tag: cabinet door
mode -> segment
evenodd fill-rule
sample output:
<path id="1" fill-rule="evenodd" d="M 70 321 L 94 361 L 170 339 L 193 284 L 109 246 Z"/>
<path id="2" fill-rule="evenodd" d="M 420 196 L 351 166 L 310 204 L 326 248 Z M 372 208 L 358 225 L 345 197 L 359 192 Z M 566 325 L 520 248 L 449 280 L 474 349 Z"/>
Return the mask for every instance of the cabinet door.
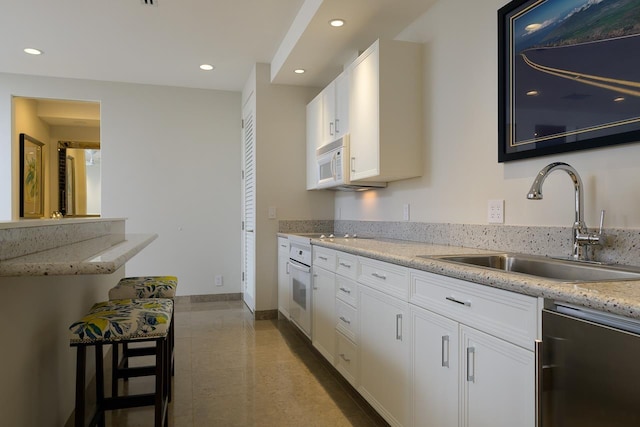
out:
<path id="1" fill-rule="evenodd" d="M 314 267 L 313 273 L 312 316 L 312 345 L 332 364 L 334 363 L 336 339 L 335 330 L 335 273 L 326 270 L 322 268 Z"/>
<path id="2" fill-rule="evenodd" d="M 375 48 L 364 52 L 350 70 L 349 77 L 350 96 L 349 101 L 350 154 L 351 180 L 355 180 L 378 176 L 380 172 L 379 157 L 379 106 L 379 50 Z"/>
<path id="3" fill-rule="evenodd" d="M 460 377 L 461 388 L 463 427 L 533 427 L 535 423 L 534 353 L 515 345 L 468 327 L 460 326 L 463 376 Z"/>
<path id="4" fill-rule="evenodd" d="M 323 144 L 336 140 L 336 125 L 335 121 L 336 117 L 336 111 L 335 107 L 336 103 L 336 87 L 335 80 L 323 89 L 322 94 L 323 137 Z"/>
<path id="5" fill-rule="evenodd" d="M 349 132 L 349 77 L 348 72 L 344 72 L 338 76 L 335 81 L 335 124 L 334 126 L 336 135 L 336 139 L 343 136 Z"/>
<path id="6" fill-rule="evenodd" d="M 307 174 L 307 190 L 311 190 L 316 188 L 319 180 L 316 153 L 316 149 L 320 147 L 323 141 L 322 104 L 322 94 L 318 94 L 306 107 L 306 123 L 307 121 L 306 138 Z"/>
<path id="7" fill-rule="evenodd" d="M 412 386 L 411 390 L 413 422 L 414 427 L 458 427 L 458 410 L 459 336 L 458 330 L 459 326 L 457 322 L 423 309 L 411 307 L 411 370 Z"/>
<path id="8" fill-rule="evenodd" d="M 410 407 L 408 374 L 409 364 L 408 304 L 397 299 L 359 284 L 358 290 L 359 332 L 358 336 L 360 351 L 360 385 L 358 390 L 377 411 L 393 426 L 409 426 L 411 418 L 409 412 Z"/>
<path id="9" fill-rule="evenodd" d="M 289 309 L 290 289 L 288 268 L 289 254 L 289 244 L 288 239 L 280 237 L 278 239 L 278 308 L 281 313 L 288 318 L 289 316 Z"/>

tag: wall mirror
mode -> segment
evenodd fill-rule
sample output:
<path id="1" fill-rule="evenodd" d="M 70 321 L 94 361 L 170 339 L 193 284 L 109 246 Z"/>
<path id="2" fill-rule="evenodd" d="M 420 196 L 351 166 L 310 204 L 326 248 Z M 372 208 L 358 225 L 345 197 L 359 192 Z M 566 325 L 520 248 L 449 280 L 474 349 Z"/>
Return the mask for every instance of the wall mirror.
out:
<path id="1" fill-rule="evenodd" d="M 43 143 L 44 181 L 44 217 L 50 217 L 53 212 L 61 212 L 64 216 L 77 217 L 93 217 L 101 215 L 101 157 L 100 126 L 100 102 L 72 100 L 63 100 L 21 97 L 13 97 L 14 131 L 16 135 L 24 133 L 36 138 Z"/>

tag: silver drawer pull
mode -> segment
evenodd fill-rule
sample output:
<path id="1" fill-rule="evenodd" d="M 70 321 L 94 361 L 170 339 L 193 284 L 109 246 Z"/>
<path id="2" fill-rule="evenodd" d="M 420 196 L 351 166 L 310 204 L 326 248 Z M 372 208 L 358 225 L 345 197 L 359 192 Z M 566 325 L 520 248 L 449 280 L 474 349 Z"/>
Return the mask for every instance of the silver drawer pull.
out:
<path id="1" fill-rule="evenodd" d="M 402 328 L 402 314 L 397 314 L 396 317 L 396 339 L 400 341 L 404 340 L 403 339 Z"/>
<path id="2" fill-rule="evenodd" d="M 339 355 L 345 362 L 349 362 L 352 360 L 348 358 L 347 358 L 345 354 L 344 353 L 340 353 Z"/>
<path id="3" fill-rule="evenodd" d="M 468 347 L 467 350 L 467 381 L 470 382 L 475 382 L 475 348 L 473 347 Z"/>
<path id="4" fill-rule="evenodd" d="M 345 323 L 350 325 L 351 323 L 352 322 L 348 319 L 342 316 L 338 317 Z"/>
<path id="5" fill-rule="evenodd" d="M 442 336 L 441 349 L 442 353 L 441 354 L 442 365 L 440 366 L 444 367 L 449 368 L 449 335 L 444 335 L 446 336 Z"/>
<path id="6" fill-rule="evenodd" d="M 375 273 L 371 273 L 372 276 L 383 280 L 386 280 L 386 276 L 381 274 Z"/>
<path id="7" fill-rule="evenodd" d="M 318 256 L 318 258 L 324 261 L 328 261 L 328 258 L 323 256 Z"/>
<path id="8" fill-rule="evenodd" d="M 351 265 L 349 264 L 345 264 L 347 263 L 340 262 L 339 265 L 344 267 L 347 268 L 351 268 Z"/>
<path id="9" fill-rule="evenodd" d="M 446 300 L 462 305 L 469 307 L 471 306 L 471 301 L 462 301 L 458 300 L 453 297 L 446 297 Z"/>
<path id="10" fill-rule="evenodd" d="M 339 290 L 345 293 L 350 294 L 351 292 L 351 290 L 343 287 L 340 287 Z"/>

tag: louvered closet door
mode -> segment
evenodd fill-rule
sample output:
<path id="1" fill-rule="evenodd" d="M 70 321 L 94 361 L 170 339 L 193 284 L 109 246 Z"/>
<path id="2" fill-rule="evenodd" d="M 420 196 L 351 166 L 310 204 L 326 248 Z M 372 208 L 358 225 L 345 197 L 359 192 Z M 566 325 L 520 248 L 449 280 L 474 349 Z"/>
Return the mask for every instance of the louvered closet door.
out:
<path id="1" fill-rule="evenodd" d="M 243 134 L 244 143 L 243 146 L 243 168 L 244 172 L 243 187 L 243 272 L 244 281 L 243 298 L 247 306 L 253 311 L 255 310 L 255 200 L 255 119 L 254 115 L 253 104 L 250 99 L 243 110 L 244 125 Z"/>

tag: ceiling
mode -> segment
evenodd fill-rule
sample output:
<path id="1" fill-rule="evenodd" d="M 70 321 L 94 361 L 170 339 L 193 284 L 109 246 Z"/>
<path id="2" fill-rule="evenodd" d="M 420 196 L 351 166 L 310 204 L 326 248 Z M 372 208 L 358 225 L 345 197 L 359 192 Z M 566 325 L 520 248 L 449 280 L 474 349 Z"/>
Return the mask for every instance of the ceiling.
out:
<path id="1" fill-rule="evenodd" d="M 436 0 L 104 0 L 26 0 L 14 1 L 4 0 L 0 17 L 0 72 L 96 80 L 237 91 L 242 89 L 255 63 L 271 63 L 273 83 L 324 87 L 341 71 L 343 65 L 378 38 L 395 38 L 401 31 L 429 8 Z M 345 18 L 346 26 L 334 29 L 328 25 L 329 18 Z M 43 50 L 43 55 L 35 56 L 22 53 L 27 46 Z M 215 70 L 207 72 L 198 69 L 202 63 L 214 64 Z M 294 68 L 303 68 L 307 72 L 301 75 L 293 73 Z"/>

